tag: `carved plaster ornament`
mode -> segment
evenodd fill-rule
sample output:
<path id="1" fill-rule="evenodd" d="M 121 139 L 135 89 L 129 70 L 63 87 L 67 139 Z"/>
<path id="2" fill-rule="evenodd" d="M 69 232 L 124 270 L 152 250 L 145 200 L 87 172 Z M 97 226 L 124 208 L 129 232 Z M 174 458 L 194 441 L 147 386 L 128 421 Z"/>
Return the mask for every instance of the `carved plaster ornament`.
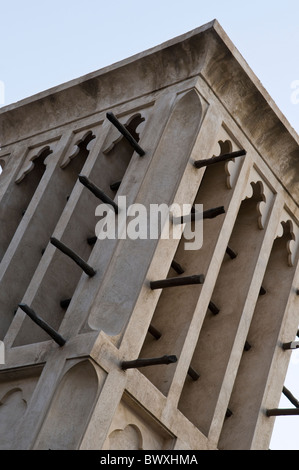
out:
<path id="1" fill-rule="evenodd" d="M 243 200 L 252 198 L 254 194 L 254 188 L 260 195 L 261 200 L 257 202 L 257 207 L 256 207 L 258 215 L 258 226 L 261 230 L 265 228 L 266 223 L 268 219 L 269 212 L 272 205 L 274 195 L 272 191 L 266 183 L 261 178 L 258 172 L 253 168 L 250 175 L 246 189 L 243 196 Z"/>
<path id="2" fill-rule="evenodd" d="M 145 119 L 140 113 L 134 113 L 125 123 L 122 119 L 118 119 L 127 129 L 132 135 L 137 142 L 139 140 L 139 136 L 142 130 L 144 125 Z M 115 146 L 115 145 L 121 141 L 124 137 L 115 126 L 111 125 L 110 131 L 107 138 L 102 151 L 104 154 L 108 154 Z M 137 127 L 139 132 L 137 134 Z"/>
<path id="3" fill-rule="evenodd" d="M 288 259 L 288 264 L 290 267 L 294 266 L 295 261 L 299 243 L 299 228 L 297 224 L 291 219 L 289 214 L 285 210 L 277 230 L 275 238 L 280 238 L 288 234 L 288 239 L 286 243 L 286 248 Z"/>
<path id="4" fill-rule="evenodd" d="M 241 164 L 241 159 L 233 159 L 226 161 L 224 167 L 227 178 L 226 179 L 226 184 L 228 189 L 232 189 L 235 185 L 239 173 L 239 169 Z M 235 145 L 231 140 L 227 139 L 225 140 L 218 140 L 218 144 L 220 148 L 220 152 L 217 154 L 213 154 L 213 157 L 215 157 L 231 153 L 236 150 L 240 150 L 241 146 Z"/>
<path id="5" fill-rule="evenodd" d="M 83 144 L 86 150 L 90 151 L 94 143 L 95 137 L 93 130 L 85 130 L 75 134 L 75 139 L 72 147 L 70 147 L 69 151 L 67 151 L 60 166 L 60 167 L 64 169 L 79 153 Z"/>
<path id="6" fill-rule="evenodd" d="M 109 436 L 109 450 L 143 450 L 143 439 L 142 434 L 139 428 L 136 424 L 129 424 L 122 429 L 116 429 L 111 432 Z"/>
<path id="7" fill-rule="evenodd" d="M 44 146 L 37 149 L 30 149 L 27 155 L 25 162 L 22 167 L 15 181 L 15 183 L 19 184 L 25 177 L 25 176 L 33 170 L 35 165 L 34 161 L 45 153 L 46 157 L 44 161 L 44 165 L 47 165 L 49 156 L 53 153 L 53 150 L 49 147 L 51 146 Z"/>

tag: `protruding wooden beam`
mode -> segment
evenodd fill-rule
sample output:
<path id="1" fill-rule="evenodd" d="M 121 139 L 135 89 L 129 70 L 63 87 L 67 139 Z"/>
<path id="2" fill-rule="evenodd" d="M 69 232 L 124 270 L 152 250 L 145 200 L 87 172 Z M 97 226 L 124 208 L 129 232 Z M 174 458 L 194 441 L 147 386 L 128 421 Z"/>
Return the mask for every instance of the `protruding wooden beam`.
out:
<path id="1" fill-rule="evenodd" d="M 52 244 L 61 251 L 72 259 L 75 263 L 79 265 L 84 272 L 90 277 L 93 277 L 96 273 L 96 271 L 90 266 L 80 257 L 72 250 L 63 243 L 54 237 L 51 237 L 50 240 L 51 244 Z"/>
<path id="2" fill-rule="evenodd" d="M 68 307 L 72 299 L 70 298 L 66 299 L 65 299 L 61 301 L 60 302 L 61 309 L 62 308 L 66 310 Z"/>
<path id="3" fill-rule="evenodd" d="M 49 334 L 49 335 L 59 346 L 63 346 L 66 342 L 66 340 L 55 330 L 43 320 L 26 304 L 20 303 L 19 306 L 33 321 L 45 331 Z"/>
<path id="4" fill-rule="evenodd" d="M 171 264 L 171 267 L 179 274 L 183 274 L 184 272 L 184 270 L 180 264 L 174 260 L 173 260 Z"/>
<path id="5" fill-rule="evenodd" d="M 201 275 L 196 275 L 184 277 L 178 277 L 170 278 L 162 280 L 152 281 L 150 282 L 150 286 L 152 290 L 163 288 L 167 288 L 171 287 L 182 286 L 198 284 L 203 284 L 204 282 L 205 277 L 202 273 Z"/>
<path id="6" fill-rule="evenodd" d="M 293 408 L 295 409 L 268 409 L 266 410 L 266 414 L 268 417 L 275 416 L 299 416 L 299 409 L 297 408 Z"/>
<path id="7" fill-rule="evenodd" d="M 219 215 L 224 214 L 225 212 L 224 206 L 220 206 L 220 207 L 213 208 L 205 211 L 203 213 L 203 219 L 212 219 L 218 216 Z M 194 219 L 196 216 L 196 214 L 194 214 Z"/>
<path id="8" fill-rule="evenodd" d="M 90 237 L 87 239 L 87 243 L 91 246 L 95 244 L 97 240 L 97 236 L 92 236 L 94 237 Z"/>
<path id="9" fill-rule="evenodd" d="M 283 389 L 283 393 L 296 408 L 299 408 L 299 400 L 297 400 L 289 390 L 284 386 Z"/>
<path id="10" fill-rule="evenodd" d="M 286 350 L 292 350 L 299 349 L 299 342 L 292 341 L 294 342 L 284 343 L 282 346 L 283 349 Z"/>
<path id="11" fill-rule="evenodd" d="M 220 309 L 211 301 L 210 300 L 208 307 L 208 308 L 214 315 L 218 315 L 220 311 Z"/>
<path id="12" fill-rule="evenodd" d="M 235 259 L 237 257 L 237 253 L 228 246 L 227 245 L 226 252 L 230 257 L 231 259 Z"/>
<path id="13" fill-rule="evenodd" d="M 121 368 L 124 370 L 131 368 L 136 368 L 145 367 L 149 366 L 166 364 L 166 365 L 177 362 L 177 357 L 174 355 L 167 355 L 160 357 L 156 358 L 140 359 L 129 361 L 123 361 L 121 364 Z"/>
<path id="14" fill-rule="evenodd" d="M 238 157 L 245 156 L 247 152 L 244 150 L 241 150 L 233 152 L 226 154 L 225 154 L 207 159 L 199 160 L 194 162 L 194 166 L 199 169 L 200 168 L 221 162 L 233 159 Z"/>
<path id="15" fill-rule="evenodd" d="M 148 329 L 148 331 L 156 340 L 161 339 L 159 338 L 163 335 L 152 325 L 150 325 Z"/>
<path id="16" fill-rule="evenodd" d="M 111 184 L 110 183 L 110 188 L 112 191 L 116 191 L 118 190 L 120 186 L 122 181 L 119 181 L 115 182 Z"/>
<path id="17" fill-rule="evenodd" d="M 78 177 L 80 182 L 88 189 L 98 198 L 103 202 L 108 205 L 112 206 L 113 210 L 114 209 L 115 213 L 118 213 L 118 208 L 117 204 L 98 187 L 93 183 L 85 176 L 83 175 L 79 175 Z"/>
<path id="18" fill-rule="evenodd" d="M 200 378 L 200 374 L 199 374 L 190 366 L 188 370 L 188 375 L 193 379 L 191 380 L 196 381 Z"/>
<path id="19" fill-rule="evenodd" d="M 137 142 L 130 133 L 125 126 L 120 123 L 120 122 L 112 112 L 107 112 L 106 115 L 107 118 L 119 131 L 128 141 L 130 144 L 134 149 L 140 156 L 144 156 L 145 155 L 145 151 L 141 148 Z"/>
<path id="20" fill-rule="evenodd" d="M 223 205 L 219 207 L 213 208 L 205 211 L 201 213 L 202 212 L 192 212 L 188 215 L 186 217 L 186 215 L 179 217 L 174 217 L 173 220 L 174 223 L 178 223 L 182 224 L 187 222 L 205 219 L 212 219 L 220 215 L 225 213 L 225 209 Z"/>
<path id="21" fill-rule="evenodd" d="M 262 285 L 259 292 L 260 297 L 261 296 L 262 296 L 266 294 L 268 292 L 266 290 Z"/>

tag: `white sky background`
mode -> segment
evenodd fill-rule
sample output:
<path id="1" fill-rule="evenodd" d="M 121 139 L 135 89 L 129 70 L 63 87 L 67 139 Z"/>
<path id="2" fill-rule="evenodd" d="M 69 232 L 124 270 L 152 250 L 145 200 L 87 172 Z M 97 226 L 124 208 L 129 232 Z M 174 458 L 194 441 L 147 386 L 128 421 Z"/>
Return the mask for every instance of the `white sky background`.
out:
<path id="1" fill-rule="evenodd" d="M 112 1 L 96 0 L 0 0 L 0 82 L 4 83 L 5 93 L 2 101 L 0 88 L 0 106 L 7 105 L 67 81 L 94 71 L 185 33 L 216 18 L 295 130 L 299 133 L 299 103 L 292 102 L 292 82 L 298 91 L 295 97 L 299 100 L 299 0 L 252 0 L 248 2 L 232 0 L 116 0 Z M 277 417 L 270 449 L 299 450 L 299 417 Z M 294 351 L 285 384 L 299 400 L 299 351 Z M 288 400 L 282 398 L 281 407 L 293 407 Z"/>

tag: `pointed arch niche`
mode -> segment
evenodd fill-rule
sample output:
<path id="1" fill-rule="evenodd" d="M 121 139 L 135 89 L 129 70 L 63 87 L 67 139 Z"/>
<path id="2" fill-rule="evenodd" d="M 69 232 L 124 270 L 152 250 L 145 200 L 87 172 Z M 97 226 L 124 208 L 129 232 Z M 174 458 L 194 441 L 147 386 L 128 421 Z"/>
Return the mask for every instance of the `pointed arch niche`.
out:
<path id="1" fill-rule="evenodd" d="M 162 334 L 157 342 L 149 332 L 146 337 L 139 357 L 158 357 L 168 351 L 179 356 L 183 347 L 186 335 L 201 293 L 201 285 L 177 287 L 163 290 L 153 315 L 151 324 Z M 203 205 L 203 211 L 216 207 L 222 206 L 226 209 L 230 202 L 233 193 L 231 189 L 233 188 L 243 162 L 222 162 L 206 167 L 194 203 Z M 210 262 L 224 219 L 223 214 L 213 219 L 207 219 L 203 221 L 203 246 L 198 250 L 185 250 L 185 243 L 189 241 L 183 235 L 177 249 L 173 260 L 183 269 L 179 272 L 172 266 L 169 271 L 167 277 L 189 276 L 197 274 L 205 274 L 208 269 Z M 141 371 L 164 394 L 168 393 L 175 370 L 176 365 L 168 366 L 161 365 L 157 368 L 147 368 Z M 232 152 L 237 146 L 222 128 L 218 140 L 212 152 L 217 152 L 221 155 Z M 194 225 L 192 221 L 192 230 L 194 233 Z M 212 153 L 211 157 L 216 155 Z"/>
<path id="2" fill-rule="evenodd" d="M 5 371 L 0 371 L 0 450 L 10 450 L 13 446 L 17 445 L 16 436 L 21 421 L 27 409 L 29 403 L 34 391 L 42 370 L 41 366 L 37 366 L 33 367 L 27 367 L 9 372 Z"/>
<path id="3" fill-rule="evenodd" d="M 235 259 L 231 259 L 225 254 L 213 292 L 211 301 L 218 307 L 219 311 L 216 315 L 208 309 L 205 317 L 191 363 L 192 367 L 200 374 L 200 378 L 195 383 L 187 375 L 178 406 L 182 413 L 207 436 L 210 428 L 229 358 L 234 344 L 236 332 L 241 318 L 244 305 L 263 239 L 264 233 L 259 224 L 260 210 L 260 204 L 265 198 L 263 191 L 263 185 L 258 182 L 250 185 L 250 190 L 241 204 L 228 245 L 238 254 Z"/>
<path id="4" fill-rule="evenodd" d="M 229 419 L 225 420 L 219 442 L 219 448 L 227 450 L 233 449 L 238 450 L 250 449 L 251 443 L 254 433 L 258 415 L 260 411 L 270 368 L 279 337 L 281 327 L 287 303 L 292 290 L 292 283 L 298 258 L 298 251 L 294 245 L 299 233 L 294 234 L 294 224 L 290 219 L 280 223 L 280 232 L 274 241 L 262 284 L 265 291 L 263 295 L 259 296 L 251 323 L 248 335 L 248 342 L 251 346 L 249 351 L 244 351 L 239 367 L 231 397 L 229 407 L 233 414 Z M 297 299 L 295 288 L 292 295 Z"/>
<path id="5" fill-rule="evenodd" d="M 25 213 L 28 206 L 46 169 L 47 156 L 48 157 L 54 152 L 50 146 L 46 146 L 39 148 L 30 150 L 26 158 L 26 168 L 21 170 L 16 180 L 16 184 L 14 188 L 6 198 L 5 204 L 1 204 L 0 212 L 1 224 L 5 225 L 5 230 L 0 230 L 0 260 L 1 260 L 16 230 Z"/>
<path id="6" fill-rule="evenodd" d="M 58 330 L 66 311 L 71 303 L 72 298 L 82 274 L 82 269 L 62 253 L 56 249 L 52 257 L 46 272 L 39 286 L 31 305 L 36 312 L 40 312 L 41 317 L 54 328 Z M 94 184 L 102 189 L 111 199 L 115 198 L 118 189 L 110 188 L 113 182 L 122 180 L 133 154 L 134 150 L 121 135 L 112 128 L 110 128 L 103 146 L 96 158 L 88 177 Z M 82 186 L 79 196 L 75 203 L 76 207 L 71 213 L 66 227 L 60 240 L 76 252 L 78 256 L 87 261 L 95 245 L 95 229 L 97 221 L 95 214 L 96 208 L 101 202 L 96 196 Z M 59 168 L 61 173 L 71 172 L 72 179 L 77 182 L 79 173 L 84 174 L 83 161 L 87 157 L 92 141 L 90 132 L 82 131 L 76 138 L 70 150 L 64 157 Z M 44 331 L 26 317 L 14 342 L 14 346 L 43 341 L 49 339 Z M 139 126 L 146 120 L 141 112 L 126 117 L 126 126 L 139 140 Z M 53 236 L 50 232 L 48 239 Z M 90 240 L 94 240 L 93 244 Z"/>
<path id="7" fill-rule="evenodd" d="M 65 374 L 62 379 L 53 398 L 43 425 L 36 442 L 35 447 L 36 450 L 76 450 L 78 448 L 92 412 L 99 389 L 99 377 L 92 363 L 88 360 L 83 360 L 70 368 Z"/>
<path id="8" fill-rule="evenodd" d="M 67 168 L 63 171 L 57 163 L 58 156 L 54 145 L 44 147 L 38 151 L 30 151 L 15 181 L 15 187 L 11 193 L 14 194 L 15 213 L 20 213 L 22 207 L 24 220 L 18 222 L 17 217 L 12 217 L 14 223 L 9 224 L 8 232 L 2 230 L 0 237 L 3 250 L 8 245 L 15 229 L 19 244 L 13 244 L 13 249 L 7 251 L 9 263 L 1 280 L 0 299 L 1 308 L 0 337 L 4 337 L 14 317 L 15 312 L 25 293 L 37 267 L 43 258 L 44 251 L 60 217 L 67 203 L 69 197 L 77 180 L 77 175 L 87 159 L 89 152 L 87 146 L 95 136 L 90 132 L 85 132 L 85 136 L 75 136 L 78 147 L 77 158 L 73 158 Z M 4 204 L 6 212 L 5 219 L 10 221 L 10 215 Z M 10 296 L 6 295 L 9 288 Z M 54 324 L 56 319 L 54 315 Z"/>

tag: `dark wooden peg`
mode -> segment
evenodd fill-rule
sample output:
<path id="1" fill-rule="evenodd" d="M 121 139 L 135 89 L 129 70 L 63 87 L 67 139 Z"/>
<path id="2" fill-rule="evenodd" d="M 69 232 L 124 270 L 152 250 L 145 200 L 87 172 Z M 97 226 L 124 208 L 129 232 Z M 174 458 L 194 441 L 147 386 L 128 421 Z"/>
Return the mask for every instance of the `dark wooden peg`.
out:
<path id="1" fill-rule="evenodd" d="M 68 307 L 72 299 L 70 297 L 69 299 L 65 299 L 61 301 L 60 302 L 61 309 L 62 308 L 66 310 Z"/>
<path id="2" fill-rule="evenodd" d="M 91 237 L 90 236 L 87 240 L 88 245 L 92 246 L 95 245 L 96 241 L 97 241 L 97 237 L 95 236 Z"/>
<path id="3" fill-rule="evenodd" d="M 268 292 L 266 290 L 262 285 L 259 292 L 260 297 L 261 296 L 262 296 L 266 294 Z"/>
<path id="4" fill-rule="evenodd" d="M 244 350 L 247 351 L 249 351 L 251 348 L 251 346 L 249 342 L 247 341 L 246 341 L 244 346 Z"/>
<path id="5" fill-rule="evenodd" d="M 299 349 L 299 342 L 292 341 L 294 342 L 284 343 L 282 346 L 283 349 L 286 350 L 292 350 Z"/>
<path id="6" fill-rule="evenodd" d="M 163 288 L 167 288 L 171 287 L 182 286 L 198 284 L 203 284 L 204 282 L 205 277 L 202 273 L 201 275 L 196 275 L 184 277 L 177 277 L 154 281 L 150 282 L 150 286 L 152 290 Z"/>
<path id="7" fill-rule="evenodd" d="M 229 256 L 231 259 L 235 259 L 237 257 L 237 253 L 228 246 L 227 245 L 226 252 Z"/>
<path id="8" fill-rule="evenodd" d="M 221 206 L 219 207 L 207 210 L 203 212 L 203 219 L 212 219 L 218 216 L 219 215 L 224 214 L 225 212 L 224 206 Z"/>
<path id="9" fill-rule="evenodd" d="M 284 386 L 283 389 L 283 393 L 296 408 L 299 408 L 299 402 L 288 389 Z"/>
<path id="10" fill-rule="evenodd" d="M 122 181 L 118 181 L 110 184 L 110 188 L 112 191 L 116 191 L 118 190 L 120 186 Z"/>
<path id="11" fill-rule="evenodd" d="M 208 307 L 208 308 L 214 315 L 218 315 L 220 311 L 220 309 L 211 301 L 210 300 Z"/>
<path id="12" fill-rule="evenodd" d="M 106 204 L 112 207 L 116 214 L 117 212 L 118 214 L 118 208 L 117 204 L 98 187 L 93 183 L 85 176 L 83 175 L 79 175 L 78 177 L 80 182 L 88 189 L 99 199 Z"/>
<path id="13" fill-rule="evenodd" d="M 229 160 L 246 155 L 247 151 L 243 150 L 233 152 L 229 153 L 207 159 L 199 160 L 194 162 L 194 166 L 197 168 L 200 168 L 221 162 Z"/>
<path id="14" fill-rule="evenodd" d="M 66 342 L 66 341 L 61 335 L 43 320 L 27 305 L 20 302 L 19 306 L 31 319 L 47 333 L 48 333 L 51 338 L 60 346 L 63 346 Z"/>
<path id="15" fill-rule="evenodd" d="M 148 331 L 156 340 L 161 339 L 159 338 L 163 335 L 152 325 L 150 325 L 148 329 Z"/>
<path id="16" fill-rule="evenodd" d="M 226 412 L 226 413 L 225 417 L 228 418 L 232 416 L 233 414 L 233 412 L 228 408 Z"/>
<path id="17" fill-rule="evenodd" d="M 173 260 L 171 264 L 171 267 L 179 274 L 183 274 L 184 272 L 184 270 L 180 264 L 174 260 Z"/>
<path id="18" fill-rule="evenodd" d="M 200 378 L 200 374 L 199 374 L 190 366 L 188 370 L 188 375 L 193 379 L 191 380 L 196 381 Z"/>
<path id="19" fill-rule="evenodd" d="M 107 112 L 106 115 L 107 118 L 119 131 L 127 140 L 137 153 L 141 156 L 145 155 L 145 152 L 139 145 L 132 135 L 123 124 L 120 123 L 120 122 L 112 112 Z"/>
<path id="20" fill-rule="evenodd" d="M 88 276 L 93 277 L 96 273 L 96 271 L 90 266 L 72 250 L 60 241 L 55 238 L 56 237 L 51 237 L 50 240 L 51 244 L 52 244 L 61 251 L 68 256 L 77 264 L 81 267 L 81 268 Z"/>
<path id="21" fill-rule="evenodd" d="M 187 222 L 205 219 L 212 219 L 220 215 L 225 213 L 225 209 L 223 205 L 219 207 L 214 208 L 201 212 L 192 212 L 188 215 L 186 215 L 179 217 L 174 217 L 173 220 L 174 223 L 178 223 L 182 224 Z"/>
<path id="22" fill-rule="evenodd" d="M 299 409 L 297 408 L 293 408 L 295 409 L 268 409 L 266 410 L 266 414 L 268 417 L 275 416 L 299 416 Z"/>
<path id="23" fill-rule="evenodd" d="M 166 365 L 177 362 L 177 357 L 174 355 L 167 355 L 160 357 L 156 358 L 140 359 L 129 361 L 123 361 L 121 364 L 121 368 L 124 370 L 131 368 L 136 368 L 145 367 L 149 366 L 166 364 Z"/>

